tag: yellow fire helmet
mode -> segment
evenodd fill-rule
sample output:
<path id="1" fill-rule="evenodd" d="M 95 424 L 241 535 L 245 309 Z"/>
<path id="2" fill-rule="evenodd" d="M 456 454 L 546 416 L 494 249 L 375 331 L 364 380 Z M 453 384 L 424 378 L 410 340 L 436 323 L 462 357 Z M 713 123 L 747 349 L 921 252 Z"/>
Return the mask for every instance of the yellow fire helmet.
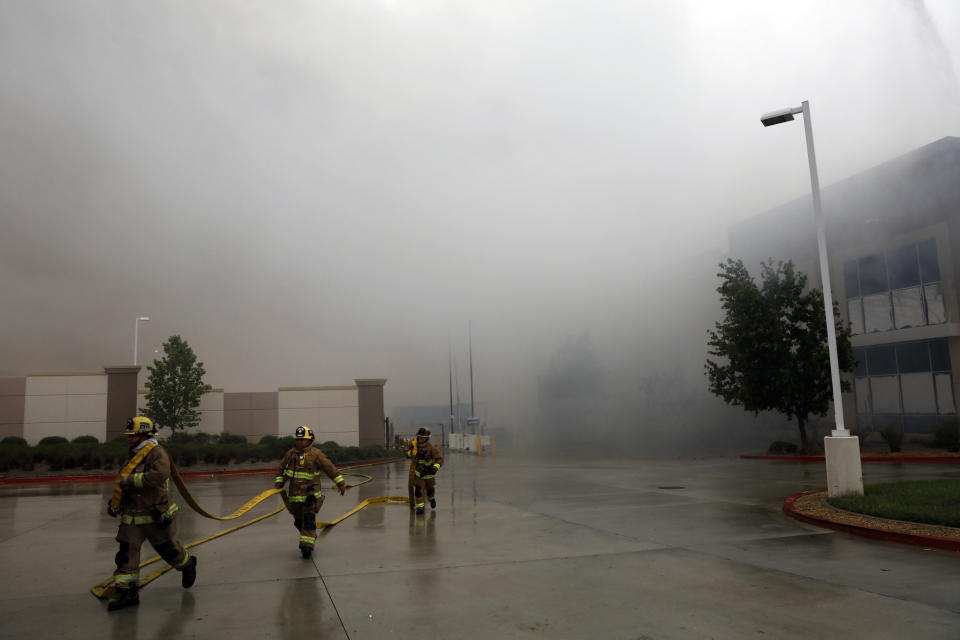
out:
<path id="1" fill-rule="evenodd" d="M 155 435 L 157 430 L 151 419 L 142 416 L 139 416 L 128 419 L 125 432 L 125 435 L 129 436 L 138 435 Z"/>
<path id="2" fill-rule="evenodd" d="M 431 434 L 429 427 L 423 426 L 418 429 L 417 434 L 418 437 L 423 436 L 429 438 Z"/>
<path id="3" fill-rule="evenodd" d="M 314 433 L 307 425 L 301 425 L 297 427 L 294 435 L 295 439 L 305 438 L 310 440 L 314 440 Z"/>

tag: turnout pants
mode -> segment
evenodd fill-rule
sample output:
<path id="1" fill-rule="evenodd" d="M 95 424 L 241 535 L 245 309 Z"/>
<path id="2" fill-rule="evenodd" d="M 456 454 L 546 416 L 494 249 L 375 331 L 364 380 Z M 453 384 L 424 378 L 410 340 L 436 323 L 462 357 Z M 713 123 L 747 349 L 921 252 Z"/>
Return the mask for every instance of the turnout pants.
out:
<path id="1" fill-rule="evenodd" d="M 415 473 L 415 463 L 411 463 L 409 471 L 408 484 L 409 506 L 412 511 L 415 507 L 415 488 L 417 479 Z"/>
<path id="2" fill-rule="evenodd" d="M 414 491 L 415 505 L 417 509 L 424 509 L 424 495 L 428 500 L 435 498 L 435 477 L 415 477 Z"/>
<path id="3" fill-rule="evenodd" d="M 321 496 L 312 505 L 305 502 L 289 502 L 288 509 L 293 516 L 293 524 L 300 534 L 299 547 L 304 548 L 313 549 L 314 547 L 317 535 L 316 526 L 316 516 L 319 511 L 325 497 Z"/>
<path id="4" fill-rule="evenodd" d="M 175 537 L 176 529 L 176 517 L 163 526 L 152 523 L 146 524 L 120 524 L 116 539 L 119 544 L 119 550 L 115 557 L 116 568 L 114 572 L 114 582 L 118 590 L 128 589 L 137 585 L 139 579 L 140 551 L 144 540 L 148 540 L 161 558 L 177 570 L 182 570 L 189 558 L 189 554 Z"/>

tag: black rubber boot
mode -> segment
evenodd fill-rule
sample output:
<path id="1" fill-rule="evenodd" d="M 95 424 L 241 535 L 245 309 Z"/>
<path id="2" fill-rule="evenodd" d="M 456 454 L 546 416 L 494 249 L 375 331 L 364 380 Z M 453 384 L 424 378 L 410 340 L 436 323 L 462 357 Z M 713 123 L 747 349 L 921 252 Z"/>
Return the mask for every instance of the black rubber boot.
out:
<path id="1" fill-rule="evenodd" d="M 430 498 L 430 505 L 432 509 L 436 509 L 436 502 L 435 498 Z"/>
<path id="2" fill-rule="evenodd" d="M 416 513 L 417 515 L 421 515 L 424 513 L 424 509 L 421 507 L 417 507 L 416 509 Z"/>
<path id="3" fill-rule="evenodd" d="M 197 557 L 192 555 L 188 562 L 181 571 L 182 574 L 181 581 L 183 588 L 190 588 L 194 583 L 196 579 L 196 575 Z"/>
<path id="4" fill-rule="evenodd" d="M 300 551 L 303 558 L 306 559 L 310 558 L 312 555 L 312 549 L 310 548 L 304 547 L 300 547 Z"/>
<path id="5" fill-rule="evenodd" d="M 136 585 L 120 591 L 120 597 L 114 600 L 111 600 L 108 605 L 108 611 L 116 611 L 125 608 L 139 605 L 139 597 Z"/>

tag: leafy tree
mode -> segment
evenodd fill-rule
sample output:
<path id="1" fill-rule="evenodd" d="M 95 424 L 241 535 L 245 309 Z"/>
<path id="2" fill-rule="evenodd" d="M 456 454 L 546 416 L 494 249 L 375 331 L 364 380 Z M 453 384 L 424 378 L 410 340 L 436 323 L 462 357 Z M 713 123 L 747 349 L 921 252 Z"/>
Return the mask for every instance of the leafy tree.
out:
<path id="1" fill-rule="evenodd" d="M 806 290 L 807 276 L 794 271 L 793 262 L 773 264 L 772 260 L 761 265 L 761 286 L 756 285 L 741 260 L 728 260 L 717 274 L 722 283 L 717 289 L 721 296 L 725 317 L 709 335 L 709 355 L 725 359 L 726 365 L 707 359 L 705 367 L 710 391 L 728 403 L 756 413 L 773 410 L 797 419 L 802 449 L 808 448 L 806 425 L 811 414 L 821 416 L 827 413 L 832 396 L 832 386 L 822 292 L 817 289 Z M 840 323 L 838 307 L 834 301 L 833 310 L 835 321 L 839 367 L 841 371 L 851 371 L 855 363 L 850 342 L 850 331 Z M 850 390 L 849 382 L 841 381 L 841 390 Z"/>
<path id="2" fill-rule="evenodd" d="M 202 362 L 198 362 L 196 356 L 186 341 L 178 335 L 173 335 L 163 344 L 164 358 L 154 361 L 153 366 L 148 366 L 149 376 L 146 386 L 148 390 L 146 408 L 141 408 L 140 412 L 152 419 L 158 427 L 169 427 L 174 433 L 178 430 L 198 426 L 201 413 L 197 409 L 202 395 L 213 388 L 202 381 L 205 371 Z"/>

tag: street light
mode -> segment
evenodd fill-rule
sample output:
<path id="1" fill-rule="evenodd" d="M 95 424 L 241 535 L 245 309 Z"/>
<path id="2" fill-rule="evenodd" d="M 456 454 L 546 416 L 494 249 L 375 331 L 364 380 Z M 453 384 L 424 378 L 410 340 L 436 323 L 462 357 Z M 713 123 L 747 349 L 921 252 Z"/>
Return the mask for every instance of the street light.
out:
<path id="1" fill-rule="evenodd" d="M 139 325 L 141 321 L 148 321 L 151 319 L 148 317 L 137 317 L 135 320 L 135 329 L 134 352 L 133 363 L 135 367 L 137 365 L 138 345 L 139 329 Z"/>
<path id="2" fill-rule="evenodd" d="M 800 107 L 788 107 L 761 115 L 761 123 L 766 127 L 794 120 L 794 115 L 803 115 L 820 265 L 828 343 L 832 390 L 835 414 L 835 428 L 831 433 L 832 438 L 825 438 L 825 452 L 827 460 L 828 492 L 830 496 L 851 494 L 863 495 L 862 477 L 858 441 L 844 425 L 842 400 L 833 310 L 833 301 L 826 245 L 820 189 L 816 163 L 811 121 L 808 101 L 803 101 Z"/>
<path id="3" fill-rule="evenodd" d="M 833 303 L 826 246 L 821 199 L 808 102 L 804 100 L 800 107 L 782 109 L 765 114 L 760 118 L 764 127 L 794 120 L 794 114 L 803 114 L 809 164 L 819 257 L 828 340 L 828 346 L 836 426 L 831 435 L 837 437 L 851 436 L 849 430 L 845 428 L 843 414 L 833 309 Z"/>

